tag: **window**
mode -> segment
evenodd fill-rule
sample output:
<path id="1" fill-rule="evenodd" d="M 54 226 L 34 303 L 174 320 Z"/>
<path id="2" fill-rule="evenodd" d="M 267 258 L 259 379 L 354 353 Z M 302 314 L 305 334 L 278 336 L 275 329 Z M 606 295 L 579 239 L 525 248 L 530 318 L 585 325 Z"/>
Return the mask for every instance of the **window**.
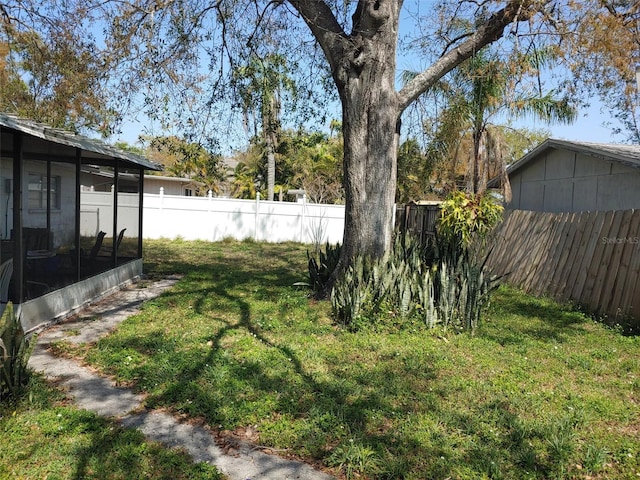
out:
<path id="1" fill-rule="evenodd" d="M 47 179 L 46 175 L 29 173 L 28 178 L 28 203 L 29 209 L 47 209 Z M 50 205 L 51 209 L 60 209 L 60 192 L 61 176 L 52 176 L 50 179 Z"/>
<path id="2" fill-rule="evenodd" d="M 187 196 L 193 196 L 193 190 L 190 188 L 185 188 L 184 191 L 184 195 Z"/>

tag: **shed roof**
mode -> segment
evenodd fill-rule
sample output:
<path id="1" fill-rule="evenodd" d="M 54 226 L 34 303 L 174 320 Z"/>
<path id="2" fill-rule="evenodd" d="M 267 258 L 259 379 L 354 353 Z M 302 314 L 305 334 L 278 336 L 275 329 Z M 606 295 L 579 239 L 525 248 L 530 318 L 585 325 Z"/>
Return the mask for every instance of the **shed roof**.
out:
<path id="1" fill-rule="evenodd" d="M 10 114 L 0 113 L 0 126 L 32 136 L 50 142 L 60 145 L 81 149 L 84 156 L 98 160 L 115 159 L 123 161 L 146 169 L 159 171 L 163 169 L 161 165 L 151 161 L 140 155 L 122 150 L 98 140 L 75 134 L 72 132 L 51 127 L 44 124 Z"/>
<path id="2" fill-rule="evenodd" d="M 618 163 L 633 168 L 640 168 L 640 145 L 599 143 L 572 141 L 549 138 L 543 142 L 507 168 L 507 173 L 511 175 L 548 150 L 553 149 L 563 149 L 591 156 L 605 161 Z M 488 187 L 497 187 L 500 183 L 500 177 L 496 177 L 489 182 Z"/>

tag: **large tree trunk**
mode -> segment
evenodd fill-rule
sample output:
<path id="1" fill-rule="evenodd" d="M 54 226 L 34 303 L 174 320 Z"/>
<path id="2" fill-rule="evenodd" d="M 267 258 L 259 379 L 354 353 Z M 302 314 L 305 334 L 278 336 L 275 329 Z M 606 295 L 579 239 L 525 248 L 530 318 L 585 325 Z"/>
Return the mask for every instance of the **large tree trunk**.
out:
<path id="1" fill-rule="evenodd" d="M 380 257 L 388 250 L 391 244 L 393 229 L 393 215 L 396 186 L 397 153 L 398 143 L 398 115 L 393 86 L 394 79 L 392 74 L 382 70 L 373 75 L 369 72 L 362 78 L 355 79 L 346 86 L 343 93 L 344 177 L 346 208 L 342 258 L 347 261 L 358 255 Z"/>
<path id="2" fill-rule="evenodd" d="M 399 4 L 395 2 L 371 2 L 361 6 L 365 12 L 358 9 L 354 15 L 354 31 L 359 33 L 351 38 L 351 48 L 345 53 L 346 57 L 334 74 L 342 105 L 344 149 L 345 226 L 340 263 L 331 279 L 338 279 L 356 256 L 362 255 L 377 258 L 385 254 L 392 244 L 394 205 L 396 189 L 397 155 L 399 139 L 399 104 L 395 84 L 396 48 Z M 329 293 L 334 281 L 330 281 L 325 294 Z"/>
<path id="3" fill-rule="evenodd" d="M 342 102 L 344 145 L 344 182 L 346 198 L 346 213 L 342 252 L 339 264 L 324 292 L 328 295 L 333 285 L 357 255 L 382 256 L 391 247 L 399 129 L 399 119 L 403 110 L 437 82 L 441 77 L 486 45 L 502 37 L 505 26 L 517 18 L 525 22 L 536 10 L 538 2 L 531 3 L 524 0 L 506 0 L 504 8 L 493 13 L 454 48 L 448 50 L 430 67 L 419 74 L 397 93 L 395 89 L 396 55 L 399 15 L 403 0 L 358 0 L 351 33 L 347 34 L 334 16 L 328 2 L 317 0 L 287 0 L 299 12 L 319 43 L 327 59 Z"/>

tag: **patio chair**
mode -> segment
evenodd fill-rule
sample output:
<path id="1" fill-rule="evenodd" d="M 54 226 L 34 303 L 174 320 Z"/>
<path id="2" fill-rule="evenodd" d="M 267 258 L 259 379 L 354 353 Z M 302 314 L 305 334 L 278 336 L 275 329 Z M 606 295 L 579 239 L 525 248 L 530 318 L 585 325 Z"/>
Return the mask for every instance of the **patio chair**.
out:
<path id="1" fill-rule="evenodd" d="M 13 271 L 13 260 L 11 259 L 6 261 L 0 265 L 0 317 L 4 311 L 9 300 L 9 294 L 10 282 L 12 277 Z"/>
<path id="2" fill-rule="evenodd" d="M 100 231 L 97 236 L 94 244 L 87 255 L 83 249 L 81 249 L 81 274 L 84 276 L 93 274 L 99 270 L 98 265 L 98 255 L 103 246 L 104 239 L 106 235 L 106 232 Z"/>
<path id="3" fill-rule="evenodd" d="M 128 229 L 124 228 L 119 232 L 117 239 L 116 240 L 116 252 L 119 248 L 122 242 L 125 232 Z M 111 254 L 113 251 L 113 247 L 107 245 L 103 247 L 105 250 Z"/>
<path id="4" fill-rule="evenodd" d="M 91 249 L 89 253 L 88 259 L 91 261 L 94 261 L 98 255 L 99 252 L 102 247 L 103 242 L 107 232 L 101 231 L 97 235 L 95 243 Z"/>
<path id="5" fill-rule="evenodd" d="M 4 310 L 9 300 L 10 285 L 13 274 L 13 259 L 9 259 L 0 266 L 0 316 Z M 50 286 L 46 283 L 32 280 L 26 280 L 27 294 L 28 298 L 32 298 L 37 296 L 41 296 L 47 293 L 51 290 Z M 37 290 L 33 290 L 34 286 Z M 37 295 L 32 295 L 37 292 Z"/>

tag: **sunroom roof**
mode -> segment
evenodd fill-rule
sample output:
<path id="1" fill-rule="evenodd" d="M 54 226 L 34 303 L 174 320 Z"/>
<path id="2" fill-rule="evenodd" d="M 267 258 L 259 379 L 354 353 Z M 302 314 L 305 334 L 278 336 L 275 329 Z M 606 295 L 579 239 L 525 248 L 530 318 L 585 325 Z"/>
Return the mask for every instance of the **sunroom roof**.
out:
<path id="1" fill-rule="evenodd" d="M 140 155 L 122 150 L 98 140 L 75 134 L 69 131 L 50 127 L 44 124 L 10 114 L 0 113 L 0 126 L 20 132 L 56 144 L 81 149 L 84 157 L 99 160 L 117 159 L 149 170 L 162 171 L 162 165 L 153 162 Z"/>

